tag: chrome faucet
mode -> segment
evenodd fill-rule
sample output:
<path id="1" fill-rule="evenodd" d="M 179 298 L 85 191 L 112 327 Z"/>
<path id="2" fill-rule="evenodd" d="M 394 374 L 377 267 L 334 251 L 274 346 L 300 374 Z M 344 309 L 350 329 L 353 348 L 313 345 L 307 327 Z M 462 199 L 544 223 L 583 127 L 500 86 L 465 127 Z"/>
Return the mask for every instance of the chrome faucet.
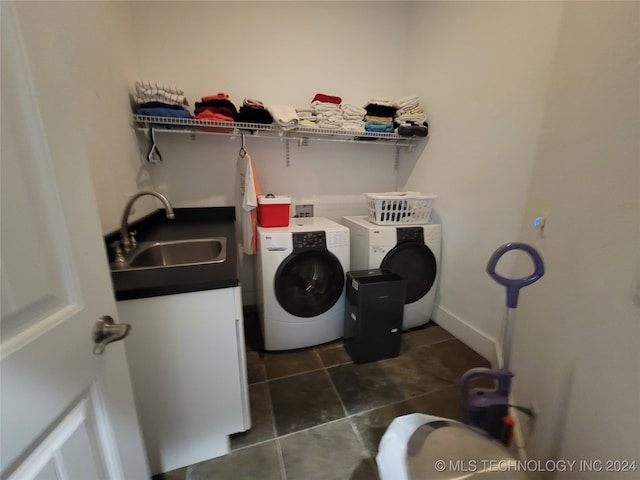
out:
<path id="1" fill-rule="evenodd" d="M 144 190 L 136 193 L 130 198 L 124 208 L 121 221 L 121 241 L 124 251 L 127 252 L 131 250 L 133 246 L 128 230 L 128 218 L 131 212 L 131 209 L 135 201 L 139 198 L 146 195 L 154 196 L 162 202 L 166 210 L 166 219 L 174 219 L 175 216 L 173 208 L 167 197 L 157 192 L 150 190 Z"/>

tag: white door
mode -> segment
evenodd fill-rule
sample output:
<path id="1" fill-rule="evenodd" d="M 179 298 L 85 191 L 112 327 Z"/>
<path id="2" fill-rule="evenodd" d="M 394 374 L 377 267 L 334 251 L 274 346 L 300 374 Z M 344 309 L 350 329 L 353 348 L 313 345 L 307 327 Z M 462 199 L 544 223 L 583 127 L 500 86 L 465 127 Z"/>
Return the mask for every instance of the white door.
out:
<path id="1" fill-rule="evenodd" d="M 122 342 L 110 343 L 102 355 L 95 355 L 92 330 L 97 318 L 106 315 L 117 318 L 86 154 L 80 120 L 71 105 L 61 110 L 58 123 L 41 116 L 13 4 L 1 1 L 1 113 L 1 231 L 0 468 L 2 479 L 143 479 L 149 476 Z M 53 95 L 57 92 L 36 92 L 41 95 Z"/>

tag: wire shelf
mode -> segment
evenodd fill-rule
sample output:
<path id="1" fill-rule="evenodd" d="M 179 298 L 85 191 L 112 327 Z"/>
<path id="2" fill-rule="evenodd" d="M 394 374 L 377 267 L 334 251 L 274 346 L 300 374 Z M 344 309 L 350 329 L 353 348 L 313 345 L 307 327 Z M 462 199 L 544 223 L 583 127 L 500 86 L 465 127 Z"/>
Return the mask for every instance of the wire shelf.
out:
<path id="1" fill-rule="evenodd" d="M 215 120 L 208 120 L 135 115 L 132 115 L 133 126 L 141 130 L 148 130 L 152 128 L 156 131 L 177 133 L 181 132 L 226 135 L 232 135 L 249 134 L 253 136 L 286 139 L 293 139 L 302 141 L 311 140 L 318 140 L 367 143 L 372 144 L 386 144 L 398 146 L 413 146 L 423 137 L 404 137 L 395 133 L 345 130 L 341 129 L 329 129 L 303 126 L 288 130 L 282 130 L 275 124 L 268 124 L 233 122 L 227 122 Z"/>

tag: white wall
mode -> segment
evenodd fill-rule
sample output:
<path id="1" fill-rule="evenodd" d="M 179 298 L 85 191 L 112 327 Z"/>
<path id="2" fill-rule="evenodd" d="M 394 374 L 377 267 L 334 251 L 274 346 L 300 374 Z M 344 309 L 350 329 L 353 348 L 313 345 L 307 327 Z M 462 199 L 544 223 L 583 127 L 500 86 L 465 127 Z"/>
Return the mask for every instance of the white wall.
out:
<path id="1" fill-rule="evenodd" d="M 133 28 L 128 4 L 123 2 L 16 2 L 35 80 L 44 91 L 51 91 L 47 100 L 59 113 L 60 122 L 64 122 L 65 106 L 61 96 L 47 87 L 51 76 L 63 71 L 84 120 L 84 130 L 77 135 L 84 136 L 93 177 L 103 234 L 118 228 L 122 209 L 128 197 L 142 187 L 149 186 L 148 182 L 137 182 L 140 165 L 137 142 L 127 119 L 131 110 L 128 98 L 129 78 L 137 72 L 136 50 L 131 48 L 133 41 L 131 34 Z M 158 207 L 153 200 L 146 198 L 138 204 L 137 218 Z"/>
<path id="2" fill-rule="evenodd" d="M 640 4 L 636 2 L 569 2 L 565 7 L 537 151 L 521 239 L 535 246 L 545 258 L 547 273 L 539 282 L 524 290 L 515 316 L 516 326 L 513 354 L 515 400 L 523 404 L 533 403 L 540 412 L 532 436 L 526 436 L 529 456 L 536 459 L 634 460 L 639 467 L 640 395 L 640 114 Z M 572 472 L 562 478 L 636 478 L 638 473 Z M 543 239 L 530 222 L 538 215 L 548 215 Z M 516 271 L 521 277 L 530 272 L 530 267 L 519 260 Z"/>
<path id="3" fill-rule="evenodd" d="M 412 6 L 408 46 L 407 90 L 417 93 L 426 105 L 430 122 L 430 141 L 416 164 L 402 163 L 405 189 L 438 193 L 436 209 L 443 226 L 442 274 L 436 321 L 491 360 L 494 356 L 494 342 L 499 336 L 505 309 L 504 290 L 489 278 L 485 271 L 489 257 L 500 244 L 517 240 L 524 211 L 544 108 L 549 75 L 557 37 L 562 3 L 556 2 L 414 2 Z M 499 266 L 507 271 L 511 257 L 507 256 Z"/>
<path id="4" fill-rule="evenodd" d="M 170 83 L 184 90 L 192 106 L 204 95 L 225 92 L 238 108 L 246 97 L 262 100 L 265 104 L 283 104 L 295 107 L 308 106 L 317 92 L 340 96 L 344 101 L 364 105 L 371 96 L 397 98 L 403 95 L 405 44 L 408 5 L 395 2 L 338 2 L 328 5 L 321 2 L 135 2 L 131 5 L 136 49 L 139 53 L 138 78 Z M 286 166 L 285 144 L 276 140 L 248 138 L 247 143 L 263 191 L 292 196 L 297 203 L 311 200 L 316 206 L 316 214 L 339 220 L 341 215 L 361 213 L 364 208 L 363 192 L 392 190 L 396 187 L 395 152 L 391 147 L 379 148 L 313 141 L 306 147 L 290 144 L 290 167 Z M 194 141 L 175 134 L 158 134 L 158 144 L 166 161 L 150 170 L 155 185 L 179 205 L 232 205 L 234 196 L 232 181 L 240 140 L 199 134 Z"/>

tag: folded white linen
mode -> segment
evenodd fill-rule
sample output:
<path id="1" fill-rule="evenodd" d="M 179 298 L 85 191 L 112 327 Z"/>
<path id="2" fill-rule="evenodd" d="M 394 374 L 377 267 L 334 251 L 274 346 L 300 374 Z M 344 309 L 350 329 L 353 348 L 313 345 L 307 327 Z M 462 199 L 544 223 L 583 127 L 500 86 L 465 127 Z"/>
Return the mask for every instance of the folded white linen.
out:
<path id="1" fill-rule="evenodd" d="M 136 92 L 134 96 L 134 101 L 138 104 L 153 102 L 160 102 L 170 104 L 174 104 L 182 106 L 188 106 L 189 104 L 184 94 L 184 91 L 176 87 L 165 84 L 146 80 L 147 81 L 135 81 L 135 88 Z"/>
<path id="2" fill-rule="evenodd" d="M 401 109 L 408 109 L 417 107 L 419 104 L 419 97 L 415 96 L 406 96 L 408 97 L 403 97 L 395 101 L 395 106 Z"/>
<path id="3" fill-rule="evenodd" d="M 333 129 L 341 129 L 343 124 L 342 117 L 338 118 L 332 117 L 334 118 L 326 119 L 321 119 L 317 121 L 317 123 L 320 128 Z"/>
<path id="4" fill-rule="evenodd" d="M 368 103 L 371 104 L 394 107 L 394 103 L 391 99 L 383 97 L 371 97 Z"/>
<path id="5" fill-rule="evenodd" d="M 311 107 L 313 112 L 317 114 L 323 112 L 340 112 L 340 105 L 324 102 L 315 101 L 311 103 Z"/>
<path id="6" fill-rule="evenodd" d="M 315 119 L 316 117 L 316 115 L 310 111 L 302 111 L 296 110 L 296 112 L 300 120 L 305 119 Z"/>
<path id="7" fill-rule="evenodd" d="M 424 114 L 403 114 L 396 117 L 396 121 L 400 123 L 403 122 L 411 122 L 422 123 L 426 121 L 426 115 Z"/>
<path id="8" fill-rule="evenodd" d="M 267 109 L 271 114 L 274 120 L 277 124 L 282 130 L 290 130 L 296 128 L 299 122 L 299 118 L 294 107 L 283 105 L 270 105 Z"/>
<path id="9" fill-rule="evenodd" d="M 348 121 L 343 123 L 342 128 L 343 130 L 354 131 L 365 131 L 365 125 L 364 121 Z"/>
<path id="10" fill-rule="evenodd" d="M 356 105 L 348 103 L 341 105 L 341 109 L 344 114 L 355 115 L 359 115 L 363 118 L 366 113 L 366 109 Z"/>
<path id="11" fill-rule="evenodd" d="M 311 128 L 318 128 L 318 125 L 316 121 L 311 119 L 306 119 L 306 118 L 300 120 L 299 125 L 300 127 Z"/>
<path id="12" fill-rule="evenodd" d="M 364 119 L 364 116 L 365 115 L 344 113 L 343 116 L 344 120 L 347 120 L 360 121 Z"/>
<path id="13" fill-rule="evenodd" d="M 342 122 L 343 120 L 343 116 L 338 113 L 324 112 L 316 115 L 316 120 L 319 121 L 323 120 L 324 121 L 331 121 Z"/>

